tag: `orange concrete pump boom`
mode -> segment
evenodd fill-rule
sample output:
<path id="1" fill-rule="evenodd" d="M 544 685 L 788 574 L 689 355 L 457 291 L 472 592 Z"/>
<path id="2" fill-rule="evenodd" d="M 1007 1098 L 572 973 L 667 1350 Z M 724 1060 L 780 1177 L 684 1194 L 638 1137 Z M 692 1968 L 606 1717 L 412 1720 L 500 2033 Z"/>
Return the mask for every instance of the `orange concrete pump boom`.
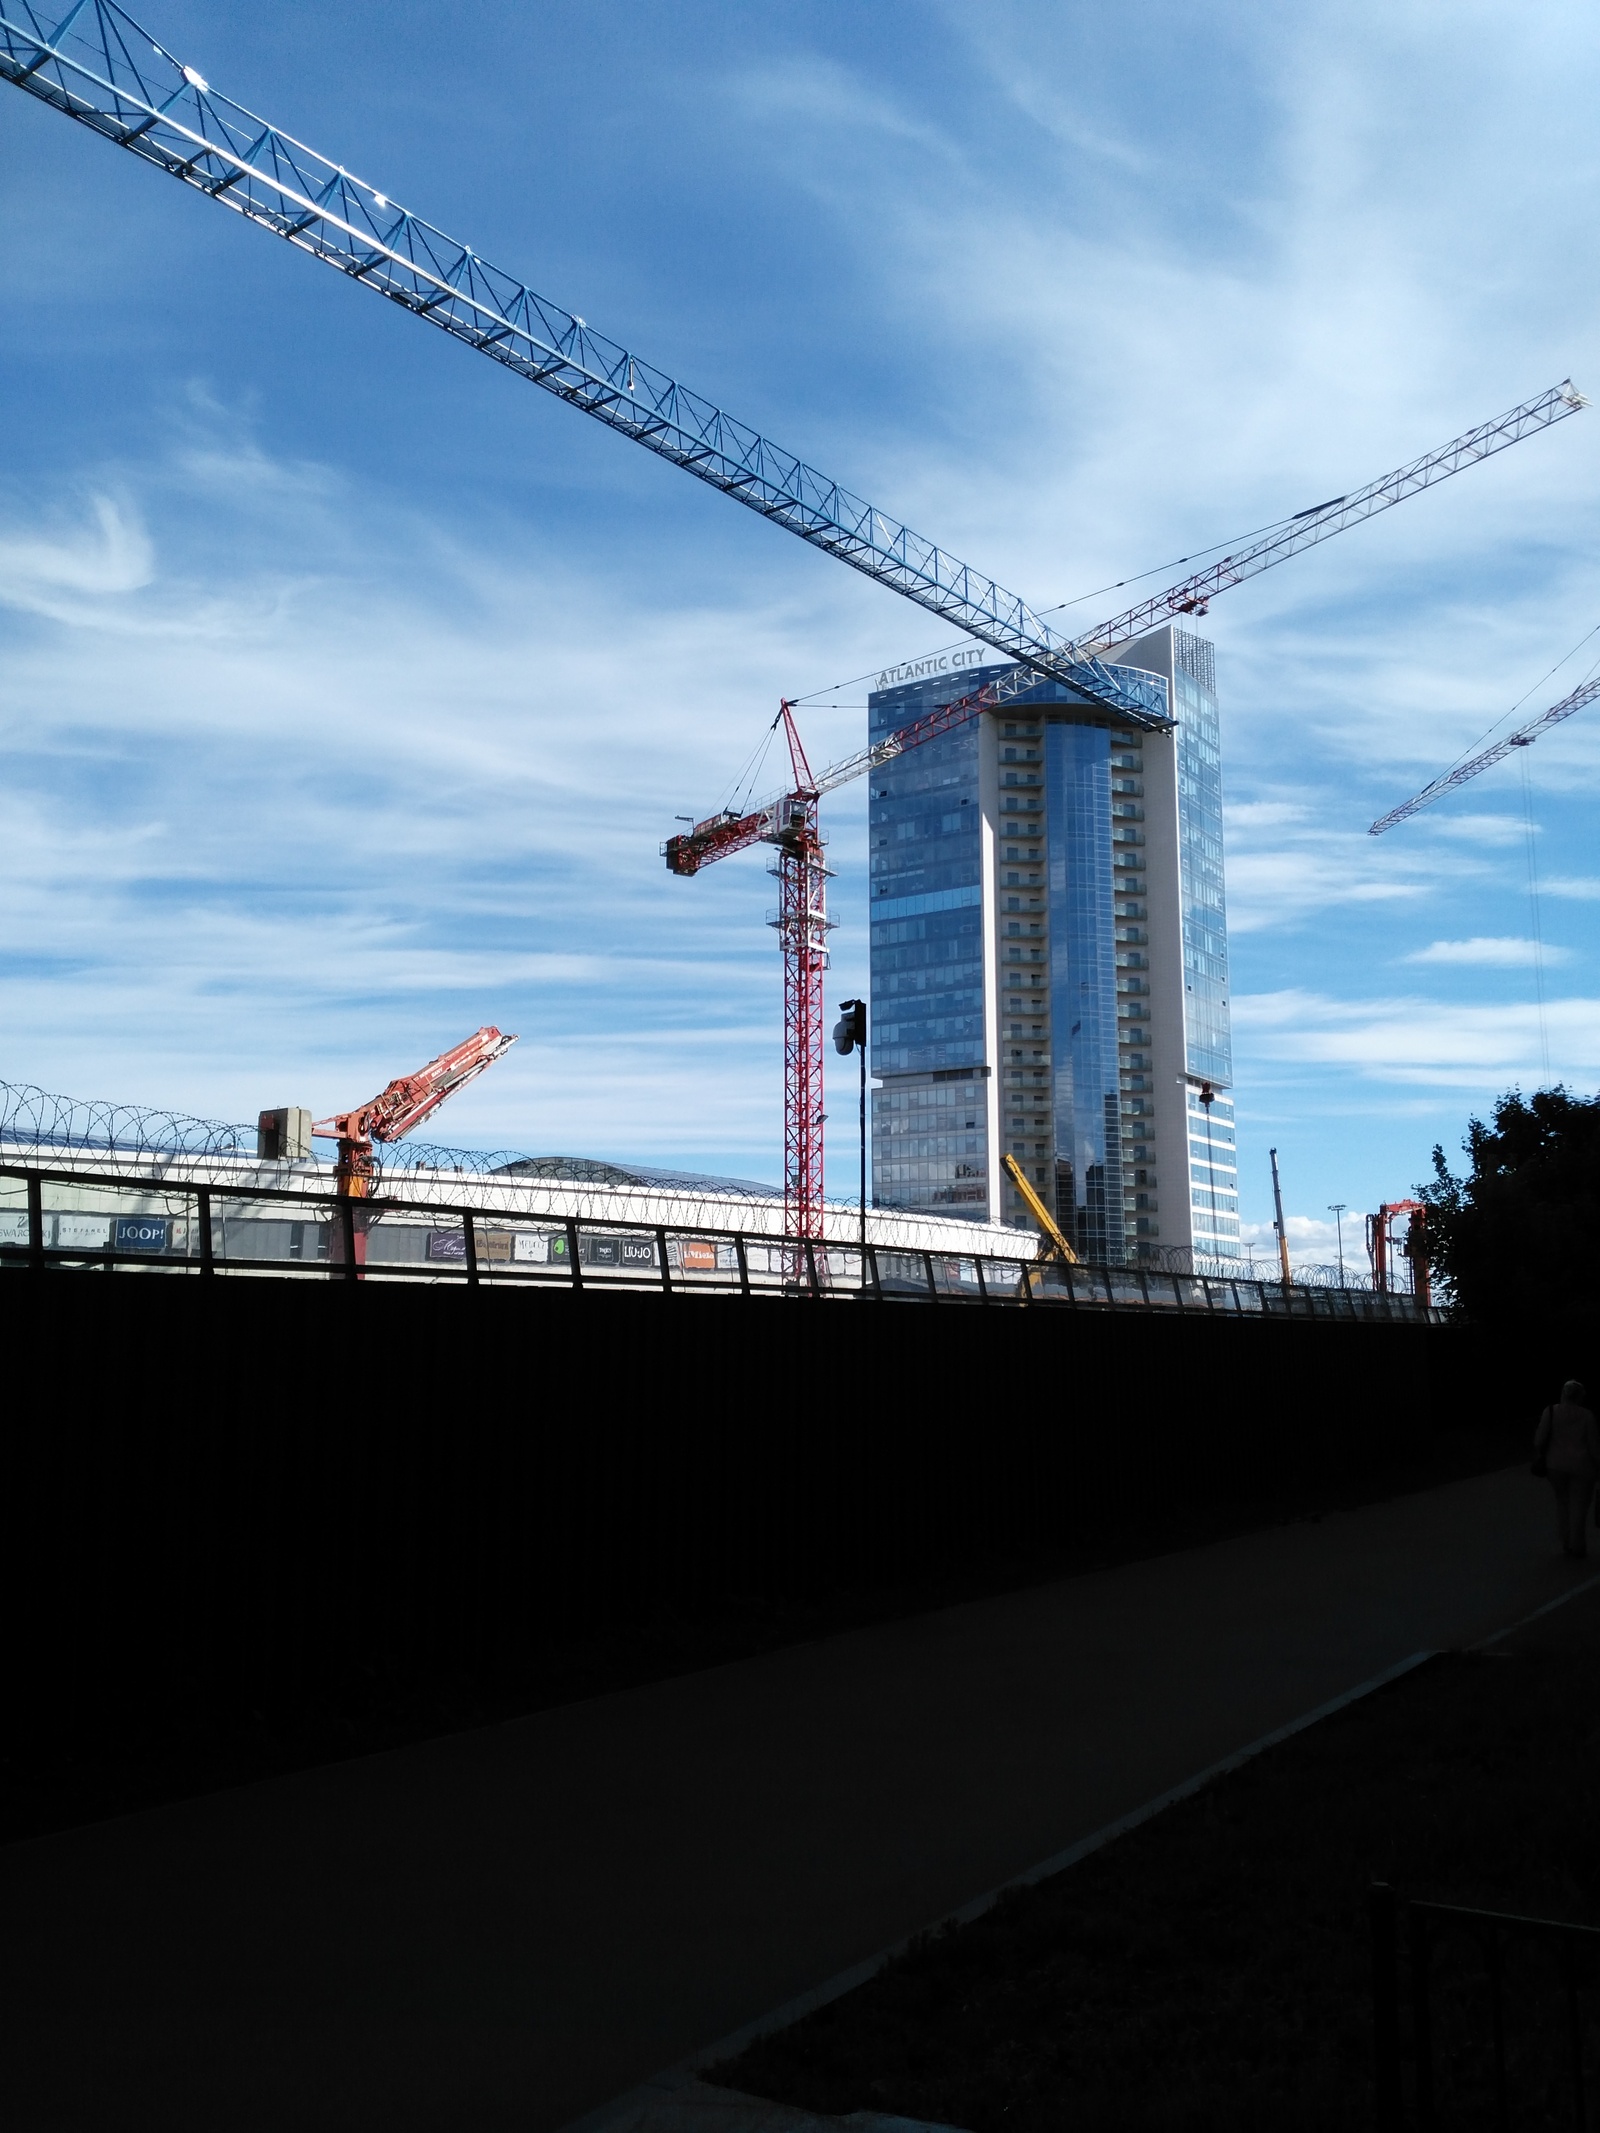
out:
<path id="1" fill-rule="evenodd" d="M 365 1198 L 374 1169 L 373 1142 L 395 1142 L 430 1116 L 447 1098 L 485 1071 L 518 1040 L 488 1025 L 415 1072 L 392 1081 L 380 1094 L 344 1114 L 337 1114 L 312 1126 L 314 1136 L 337 1139 L 339 1150 L 337 1175 L 340 1194 Z"/>

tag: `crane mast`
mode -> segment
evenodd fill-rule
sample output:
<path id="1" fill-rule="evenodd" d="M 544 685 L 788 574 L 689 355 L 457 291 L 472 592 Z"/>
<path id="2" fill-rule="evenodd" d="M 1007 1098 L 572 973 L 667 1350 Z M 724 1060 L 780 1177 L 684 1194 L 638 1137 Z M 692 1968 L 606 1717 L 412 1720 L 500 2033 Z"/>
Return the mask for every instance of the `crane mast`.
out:
<path id="1" fill-rule="evenodd" d="M 816 788 L 789 704 L 780 707 L 794 783 L 791 791 L 770 815 L 760 836 L 777 850 L 771 871 L 779 884 L 779 907 L 774 923 L 784 959 L 784 1173 L 785 1235 L 791 1259 L 785 1273 L 796 1284 L 809 1280 L 803 1261 L 804 1241 L 821 1237 L 824 1193 L 823 1139 L 826 937 L 831 928 L 826 913 L 826 879 Z"/>

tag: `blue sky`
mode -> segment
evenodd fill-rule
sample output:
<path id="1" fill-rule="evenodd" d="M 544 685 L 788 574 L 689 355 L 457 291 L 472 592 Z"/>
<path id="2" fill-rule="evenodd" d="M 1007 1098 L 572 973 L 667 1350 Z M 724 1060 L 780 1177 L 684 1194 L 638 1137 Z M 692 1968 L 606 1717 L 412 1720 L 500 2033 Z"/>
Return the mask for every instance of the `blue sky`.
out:
<path id="1" fill-rule="evenodd" d="M 10 416 L 0 478 L 1 1076 L 238 1119 L 281 1101 L 343 1108 L 486 1020 L 521 1033 L 519 1048 L 436 1121 L 439 1139 L 777 1175 L 780 1135 L 778 963 L 756 854 L 676 883 L 656 850 L 678 815 L 718 803 L 777 706 L 948 641 L 914 609 L 18 94 L 0 92 L 0 384 Z M 1600 26 L 1578 6 L 683 6 L 463 5 L 448 20 L 414 5 L 222 8 L 149 0 L 148 26 L 212 81 L 1039 604 L 1087 592 L 1356 485 L 1570 374 L 1600 396 L 1596 143 Z M 1501 1088 L 1543 1081 L 1520 778 L 1514 763 L 1377 843 L 1364 831 L 1531 690 L 1528 713 L 1566 691 L 1598 647 L 1538 684 L 1600 618 L 1600 407 L 1215 603 L 1223 708 L 1244 1214 L 1268 1218 L 1267 1145 L 1278 1145 L 1296 1239 L 1320 1257 L 1327 1203 L 1399 1196 Z M 1591 1091 L 1600 1077 L 1599 711 L 1530 751 L 1551 1075 Z M 861 786 L 830 802 L 836 997 L 866 984 Z M 814 762 L 859 744 L 865 689 L 847 688 L 806 712 Z M 830 1186 L 852 1190 L 851 1105 L 837 1103 Z"/>

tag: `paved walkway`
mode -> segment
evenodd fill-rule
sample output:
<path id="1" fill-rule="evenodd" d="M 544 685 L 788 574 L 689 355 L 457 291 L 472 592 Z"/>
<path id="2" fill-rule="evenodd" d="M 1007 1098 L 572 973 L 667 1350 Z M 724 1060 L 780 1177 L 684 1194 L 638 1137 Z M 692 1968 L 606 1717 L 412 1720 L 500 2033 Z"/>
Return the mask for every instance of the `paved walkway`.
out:
<path id="1" fill-rule="evenodd" d="M 842 1637 L 456 1737 L 0 1850 L 0 2090 L 18 2127 L 221 2132 L 548 2132 L 1052 1854 L 1214 1761 L 1422 1648 L 1476 1640 L 1583 1578 L 1556 1554 L 1548 1494 L 1521 1470 Z"/>

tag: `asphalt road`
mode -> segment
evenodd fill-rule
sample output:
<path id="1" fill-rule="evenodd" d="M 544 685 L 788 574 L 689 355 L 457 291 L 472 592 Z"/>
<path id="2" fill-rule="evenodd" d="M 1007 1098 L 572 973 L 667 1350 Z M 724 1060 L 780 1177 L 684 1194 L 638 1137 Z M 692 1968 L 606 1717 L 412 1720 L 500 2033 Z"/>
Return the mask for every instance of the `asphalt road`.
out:
<path id="1" fill-rule="evenodd" d="M 0 2087 L 7 2122 L 23 2129 L 385 2133 L 547 2133 L 1063 1848 L 1225 1755 L 1421 1649 L 1476 1641 L 1583 1579 L 1558 1553 L 1547 1491 L 1523 1469 L 824 1641 L 431 1743 L 0 1849 Z"/>

